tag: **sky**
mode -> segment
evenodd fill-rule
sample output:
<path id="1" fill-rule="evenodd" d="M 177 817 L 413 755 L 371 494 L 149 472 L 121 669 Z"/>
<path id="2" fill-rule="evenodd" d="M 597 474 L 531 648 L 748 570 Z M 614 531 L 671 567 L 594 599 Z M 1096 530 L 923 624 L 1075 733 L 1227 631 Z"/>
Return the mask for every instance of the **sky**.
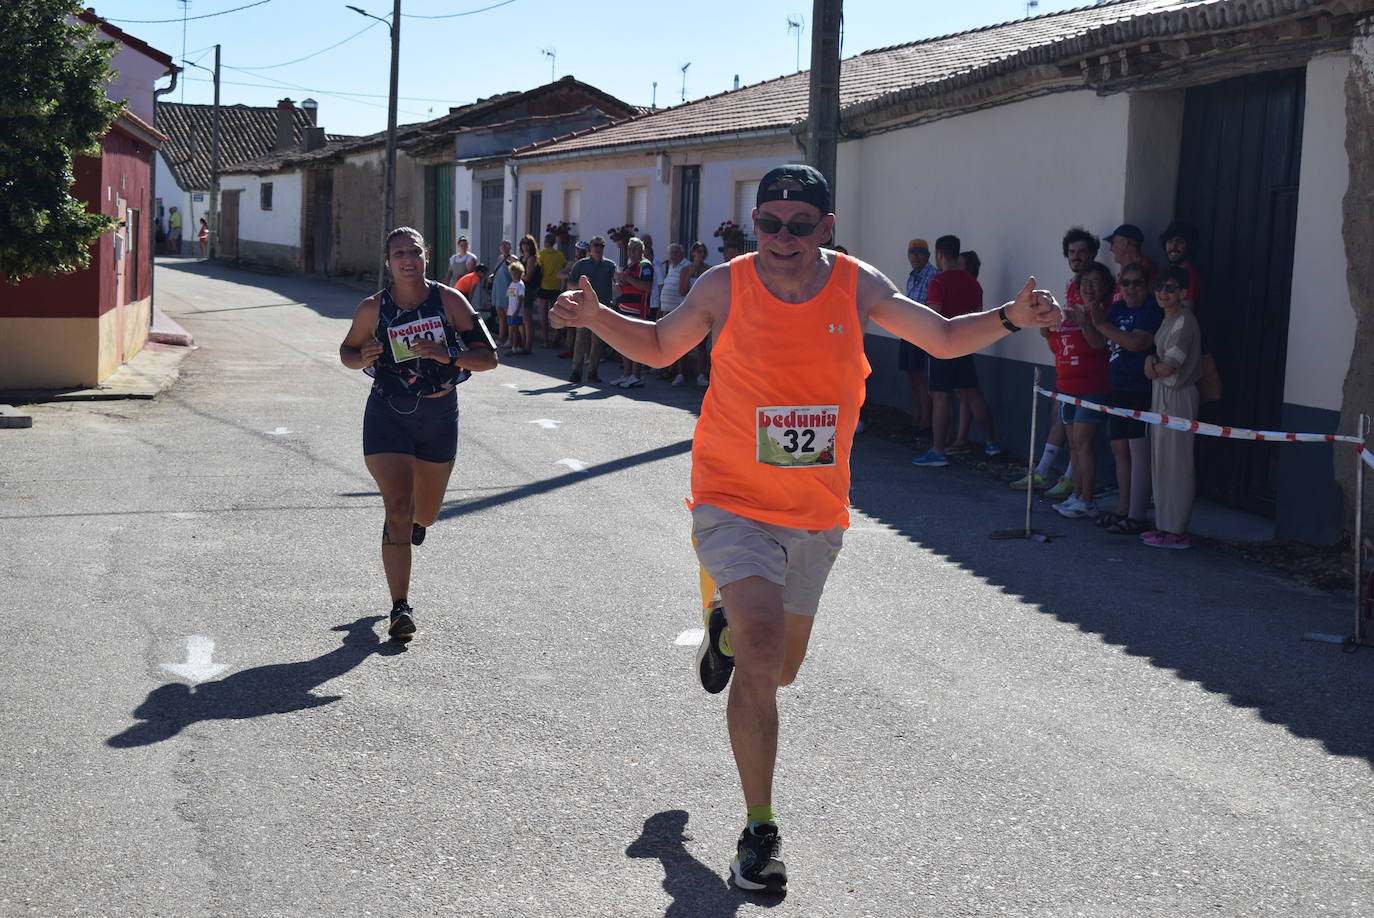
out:
<path id="1" fill-rule="evenodd" d="M 661 4 L 594 4 L 596 14 L 575 13 L 575 4 L 548 0 L 402 0 L 398 122 L 402 124 L 436 118 L 452 107 L 506 91 L 524 91 L 569 74 L 633 105 L 667 107 L 718 92 L 774 78 L 809 66 L 811 3 L 806 0 L 703 0 L 675 6 L 685 13 L 669 17 Z M 320 124 L 331 134 L 364 134 L 386 129 L 390 50 L 388 25 L 352 12 L 343 0 L 88 0 L 97 14 L 172 57 L 213 69 L 215 43 L 221 44 L 221 103 L 273 106 L 282 98 L 318 100 Z M 844 5 L 843 56 L 1026 17 L 1026 0 L 964 0 L 936 3 L 923 0 L 849 0 Z M 211 72 L 187 66 L 170 101 L 207 104 L 213 101 Z M 354 0 L 354 5 L 380 17 L 389 17 L 391 0 Z M 1040 15 L 1090 3 L 1041 0 L 1031 14 Z"/>

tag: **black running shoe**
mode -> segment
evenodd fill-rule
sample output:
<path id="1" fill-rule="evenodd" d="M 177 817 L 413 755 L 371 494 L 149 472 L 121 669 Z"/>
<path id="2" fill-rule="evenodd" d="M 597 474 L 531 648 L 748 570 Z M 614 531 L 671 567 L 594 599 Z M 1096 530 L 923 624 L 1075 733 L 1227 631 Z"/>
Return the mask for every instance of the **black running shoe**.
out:
<path id="1" fill-rule="evenodd" d="M 780 894 L 786 893 L 787 881 L 786 868 L 781 858 L 781 842 L 778 827 L 764 822 L 754 829 L 746 828 L 742 833 L 737 846 L 737 853 L 731 865 L 731 879 L 737 887 L 744 890 Z"/>
<path id="2" fill-rule="evenodd" d="M 419 546 L 423 544 L 426 536 L 426 528 L 417 523 L 413 523 L 410 541 L 413 546 Z"/>
<path id="3" fill-rule="evenodd" d="M 406 642 L 412 639 L 417 631 L 413 616 L 413 610 L 405 600 L 397 600 L 391 611 L 388 634 L 391 639 L 402 642 Z"/>
<path id="4" fill-rule="evenodd" d="M 713 694 L 721 692 L 728 683 L 734 667 L 734 658 L 730 643 L 727 623 L 722 605 L 716 601 L 706 613 L 704 634 L 697 653 L 697 669 L 700 682 L 706 691 Z"/>

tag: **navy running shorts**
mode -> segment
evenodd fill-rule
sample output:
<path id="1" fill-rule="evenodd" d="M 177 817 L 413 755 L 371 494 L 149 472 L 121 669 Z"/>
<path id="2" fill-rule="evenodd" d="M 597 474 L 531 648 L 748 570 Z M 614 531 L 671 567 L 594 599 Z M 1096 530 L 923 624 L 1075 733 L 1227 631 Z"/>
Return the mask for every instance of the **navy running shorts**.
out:
<path id="1" fill-rule="evenodd" d="M 459 422 L 459 412 L 456 390 L 451 390 L 442 396 L 431 398 L 420 398 L 409 396 L 387 396 L 372 392 L 368 399 L 363 420 L 363 451 L 365 456 L 383 453 L 408 454 L 422 461 L 445 464 L 456 457 Z"/>
<path id="2" fill-rule="evenodd" d="M 948 392 L 960 389 L 978 389 L 978 380 L 973 355 L 950 359 L 930 358 L 927 373 L 927 385 L 930 392 Z"/>

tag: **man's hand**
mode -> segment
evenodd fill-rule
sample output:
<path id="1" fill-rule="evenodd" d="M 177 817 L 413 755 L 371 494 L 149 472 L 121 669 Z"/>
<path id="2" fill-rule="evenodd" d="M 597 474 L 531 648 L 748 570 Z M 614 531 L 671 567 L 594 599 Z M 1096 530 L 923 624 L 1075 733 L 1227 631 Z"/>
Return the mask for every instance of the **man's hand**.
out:
<path id="1" fill-rule="evenodd" d="M 1030 276 L 1012 302 L 1005 305 L 1010 322 L 1020 327 L 1030 327 L 1047 328 L 1056 327 L 1063 322 L 1063 311 L 1050 291 L 1035 288 L 1035 276 Z"/>
<path id="2" fill-rule="evenodd" d="M 586 327 L 591 323 L 601 306 L 587 275 L 580 275 L 578 282 L 580 287 L 561 293 L 550 312 L 550 320 L 554 328 L 575 327 Z"/>

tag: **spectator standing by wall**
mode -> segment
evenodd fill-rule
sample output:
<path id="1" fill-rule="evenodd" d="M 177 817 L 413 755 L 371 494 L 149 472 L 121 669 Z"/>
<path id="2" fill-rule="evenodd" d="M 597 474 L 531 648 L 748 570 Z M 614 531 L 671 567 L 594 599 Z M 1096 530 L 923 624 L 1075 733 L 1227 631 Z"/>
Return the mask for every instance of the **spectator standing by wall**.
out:
<path id="1" fill-rule="evenodd" d="M 552 233 L 546 233 L 544 237 L 544 247 L 537 253 L 540 277 L 536 292 L 544 347 L 554 346 L 548 318 L 548 311 L 563 289 L 563 280 L 560 276 L 566 265 L 566 258 L 561 250 L 555 248 L 556 236 Z"/>
<path id="2" fill-rule="evenodd" d="M 993 456 L 1001 453 L 989 407 L 978 387 L 976 366 L 972 354 L 948 360 L 929 358 L 928 380 L 932 401 L 933 448 L 912 460 L 913 464 L 923 467 L 943 467 L 948 465 L 946 448 L 953 414 L 952 393 L 968 404 L 974 418 L 986 435 L 986 455 Z M 935 258 L 939 272 L 929 283 L 927 304 L 948 319 L 982 311 L 983 291 L 977 280 L 957 267 L 961 243 L 957 236 L 947 235 L 938 238 L 935 245 Z"/>
<path id="3" fill-rule="evenodd" d="M 465 235 L 458 235 L 456 243 L 456 252 L 450 257 L 444 281 L 445 284 L 456 287 L 458 280 L 475 269 L 478 263 L 477 255 L 469 250 L 469 238 Z M 476 301 L 471 304 L 477 306 Z"/>
<path id="4" fill-rule="evenodd" d="M 510 266 L 519 263 L 512 253 L 512 247 L 509 240 L 502 240 L 499 244 L 499 256 L 492 271 L 491 294 L 488 299 L 491 304 L 491 312 L 497 323 L 497 340 L 499 344 L 508 340 L 508 334 L 506 322 L 506 293 L 511 281 Z"/>
<path id="5" fill-rule="evenodd" d="M 911 415 L 916 435 L 921 436 L 930 432 L 932 417 L 932 403 L 927 384 L 927 368 L 929 356 L 925 351 L 904 339 L 898 339 L 898 368 L 907 375 L 912 399 Z M 908 298 L 924 304 L 927 300 L 929 282 L 939 271 L 931 261 L 928 243 L 922 238 L 914 238 L 909 241 L 907 249 L 908 262 L 911 268 L 906 280 L 905 291 Z"/>
<path id="6" fill-rule="evenodd" d="M 709 251 L 704 242 L 698 241 L 692 244 L 689 254 L 690 262 L 680 273 L 679 279 L 680 283 L 679 288 L 681 295 L 685 297 L 695 281 L 709 269 L 707 261 Z M 710 336 L 706 336 L 694 349 L 697 369 L 696 383 L 700 387 L 709 386 L 710 349 L 711 345 Z"/>
<path id="7" fill-rule="evenodd" d="M 1055 358 L 1056 386 L 1059 392 L 1082 397 L 1101 404 L 1109 399 L 1109 354 L 1101 344 L 1095 348 L 1085 336 L 1082 326 L 1091 321 L 1092 311 L 1102 309 L 1110 300 L 1113 287 L 1112 272 L 1104 265 L 1094 260 L 1085 265 L 1077 278 L 1077 287 L 1083 305 L 1065 305 L 1064 320 L 1058 328 L 1042 331 Z M 1066 403 L 1059 403 L 1060 416 L 1068 437 L 1074 473 L 1072 493 L 1062 502 L 1052 505 L 1065 518 L 1096 518 L 1097 512 L 1093 496 L 1095 481 L 1095 463 L 1094 440 L 1099 429 L 1105 422 L 1105 415 L 1098 410 Z"/>
<path id="8" fill-rule="evenodd" d="M 1105 345 L 1109 352 L 1109 404 L 1117 408 L 1148 411 L 1151 403 L 1151 381 L 1145 376 L 1144 365 L 1165 314 L 1149 294 L 1144 265 L 1132 264 L 1123 268 L 1119 283 L 1124 298 L 1105 309 L 1100 305 L 1091 312 L 1091 321 L 1083 325 L 1084 336 L 1093 347 Z M 1098 523 L 1114 534 L 1139 534 L 1149 528 L 1146 517 L 1152 481 L 1150 448 L 1145 421 L 1110 414 L 1106 420 L 1115 462 L 1118 491 L 1117 510 L 1099 515 Z"/>
<path id="9" fill-rule="evenodd" d="M 1196 419 L 1199 406 L 1197 382 L 1201 375 L 1201 338 L 1196 318 L 1184 305 L 1187 295 L 1188 272 L 1172 264 L 1162 272 L 1155 287 L 1156 299 L 1165 316 L 1155 338 L 1156 353 L 1145 359 L 1145 375 L 1153 381 L 1152 411 L 1180 418 Z M 1194 433 L 1158 426 L 1152 433 L 1153 482 L 1156 506 L 1156 528 L 1140 535 L 1146 546 L 1185 550 L 1192 545 L 1187 531 L 1195 495 Z"/>
<path id="10" fill-rule="evenodd" d="M 604 258 L 605 239 L 598 235 L 590 240 L 588 257 L 578 260 L 568 274 L 569 287 L 578 287 L 581 276 L 587 277 L 600 302 L 609 303 L 614 301 L 614 280 L 617 272 L 614 263 Z M 576 331 L 572 360 L 572 371 L 569 378 L 569 382 L 601 383 L 598 368 L 604 348 L 602 340 L 586 326 L 579 326 Z M 584 363 L 586 368 L 584 381 L 583 374 Z"/>
<path id="11" fill-rule="evenodd" d="M 199 221 L 198 237 L 199 251 L 199 257 L 204 260 L 207 255 L 208 234 L 209 234 L 207 221 L 205 217 L 201 217 Z"/>
<path id="12" fill-rule="evenodd" d="M 1146 270 L 1148 279 L 1152 285 L 1158 273 L 1158 266 L 1141 252 L 1144 236 L 1143 232 L 1138 226 L 1131 224 L 1122 224 L 1105 238 L 1116 264 L 1121 268 L 1131 264 L 1142 264 Z M 1115 288 L 1112 293 L 1112 300 L 1120 299 L 1121 292 L 1119 288 Z"/>
<path id="13" fill-rule="evenodd" d="M 508 280 L 504 288 L 505 314 L 511 342 L 511 354 L 532 354 L 531 341 L 531 331 L 526 314 L 526 293 L 523 281 L 524 272 L 523 267 L 518 261 L 509 266 L 507 276 Z"/>
<path id="14" fill-rule="evenodd" d="M 182 216 L 176 206 L 171 206 L 169 210 L 169 238 L 171 242 L 171 249 L 174 254 L 180 254 L 182 241 Z"/>
<path id="15" fill-rule="evenodd" d="M 680 305 L 684 297 L 680 291 L 682 270 L 688 265 L 682 244 L 674 242 L 668 246 L 668 257 L 660 266 L 660 317 L 668 315 Z M 683 355 L 671 368 L 674 374 L 671 379 L 671 385 L 678 388 L 687 384 L 687 373 L 690 369 L 690 355 Z"/>
<path id="16" fill-rule="evenodd" d="M 618 311 L 633 318 L 650 320 L 649 298 L 652 287 L 653 267 L 651 260 L 645 257 L 645 245 L 640 237 L 631 237 L 626 244 L 627 258 L 625 269 L 614 272 L 614 281 L 619 293 L 615 302 Z M 640 376 L 641 366 L 629 357 L 622 354 L 622 376 L 610 383 L 625 388 L 635 388 L 644 386 Z"/>

